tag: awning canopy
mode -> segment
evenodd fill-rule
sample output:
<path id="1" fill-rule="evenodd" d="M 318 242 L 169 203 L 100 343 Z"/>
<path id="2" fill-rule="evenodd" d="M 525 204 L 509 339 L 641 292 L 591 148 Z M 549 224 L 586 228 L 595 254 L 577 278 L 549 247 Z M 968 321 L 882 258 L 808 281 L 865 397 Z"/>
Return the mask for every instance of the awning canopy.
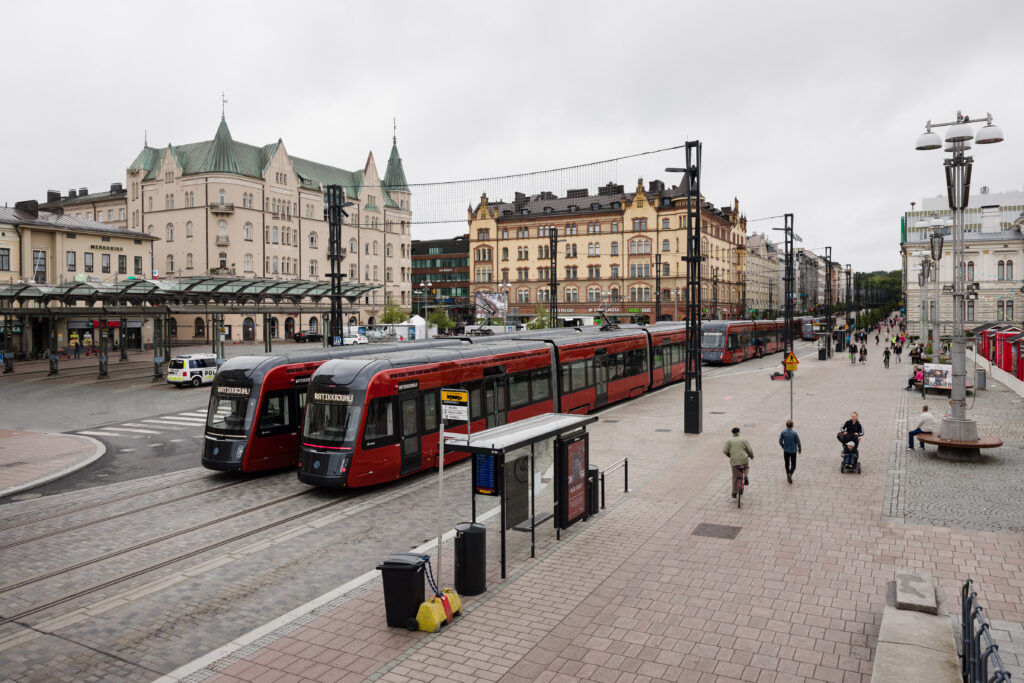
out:
<path id="1" fill-rule="evenodd" d="M 597 421 L 599 417 L 592 415 L 583 416 L 554 413 L 548 413 L 477 432 L 470 435 L 460 434 L 446 435 L 446 448 L 475 454 L 502 455 L 515 450 L 571 431 Z"/>
<path id="2" fill-rule="evenodd" d="M 276 303 L 297 303 L 302 300 L 319 301 L 329 297 L 331 286 L 330 281 L 286 280 L 258 278 L 209 277 L 187 277 L 164 280 L 128 279 L 112 282 L 73 281 L 59 284 L 9 283 L 0 285 L 0 302 L 21 304 L 32 302 L 42 306 L 55 302 L 70 306 L 82 301 L 91 306 L 98 303 L 106 305 L 127 304 L 141 305 L 238 304 L 267 302 Z M 341 287 L 342 296 L 351 303 L 383 285 L 348 283 Z"/>

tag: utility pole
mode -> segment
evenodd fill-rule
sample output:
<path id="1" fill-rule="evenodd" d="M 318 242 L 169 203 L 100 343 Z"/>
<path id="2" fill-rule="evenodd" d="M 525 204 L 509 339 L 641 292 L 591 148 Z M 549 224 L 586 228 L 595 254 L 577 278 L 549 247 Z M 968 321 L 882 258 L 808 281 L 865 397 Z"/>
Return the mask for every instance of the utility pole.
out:
<path id="1" fill-rule="evenodd" d="M 554 225 L 549 228 L 549 247 L 550 271 L 549 275 L 550 279 L 549 292 L 550 296 L 549 307 L 549 327 L 557 327 L 557 290 L 558 286 L 557 267 L 557 248 L 559 242 L 557 238 L 557 229 Z"/>
<path id="2" fill-rule="evenodd" d="M 330 326 L 328 333 L 330 341 L 340 337 L 342 344 L 344 335 L 342 281 L 345 276 L 341 263 L 344 257 L 342 246 L 342 229 L 343 219 L 349 216 L 343 209 L 354 204 L 345 201 L 344 189 L 339 185 L 329 185 L 323 189 L 326 196 L 325 217 L 329 226 L 329 241 L 328 256 L 331 270 L 328 274 L 331 282 L 330 295 Z"/>
<path id="3" fill-rule="evenodd" d="M 829 246 L 825 246 L 825 305 L 827 350 L 825 355 L 832 356 L 832 335 L 833 331 L 832 316 L 832 248 Z"/>

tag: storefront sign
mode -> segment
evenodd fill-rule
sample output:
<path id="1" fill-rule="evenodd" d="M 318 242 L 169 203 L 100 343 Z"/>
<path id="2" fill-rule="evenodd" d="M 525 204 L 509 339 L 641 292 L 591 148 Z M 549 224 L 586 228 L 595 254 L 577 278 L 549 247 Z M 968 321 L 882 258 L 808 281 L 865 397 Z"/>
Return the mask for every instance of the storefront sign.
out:
<path id="1" fill-rule="evenodd" d="M 103 244 L 92 244 L 89 248 L 94 250 L 117 251 L 122 251 L 125 249 L 120 246 L 109 245 Z"/>
<path id="2" fill-rule="evenodd" d="M 589 434 L 583 433 L 574 437 L 556 440 L 556 476 L 558 488 L 558 526 L 565 529 L 586 515 L 586 480 L 589 462 Z"/>

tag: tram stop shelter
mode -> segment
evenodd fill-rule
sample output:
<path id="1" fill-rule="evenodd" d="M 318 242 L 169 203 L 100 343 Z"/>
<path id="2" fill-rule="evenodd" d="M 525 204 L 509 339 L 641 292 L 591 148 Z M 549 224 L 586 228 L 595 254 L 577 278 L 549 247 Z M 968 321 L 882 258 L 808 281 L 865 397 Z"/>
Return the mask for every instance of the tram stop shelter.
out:
<path id="1" fill-rule="evenodd" d="M 588 491 L 589 461 L 589 437 L 586 426 L 597 421 L 597 416 L 548 413 L 469 434 L 446 434 L 446 450 L 469 452 L 472 456 L 472 517 L 476 522 L 476 497 L 480 495 L 498 497 L 500 508 L 501 560 L 501 577 L 506 578 L 506 530 L 529 531 L 531 537 L 531 557 L 535 557 L 536 541 L 535 528 L 553 518 L 556 537 L 560 539 L 560 530 L 589 517 L 590 511 Z M 549 512 L 537 513 L 538 480 L 548 470 L 553 470 L 553 509 Z M 538 458 L 542 459 L 544 467 L 538 471 Z"/>
<path id="2" fill-rule="evenodd" d="M 198 276 L 171 279 L 147 279 L 127 278 L 112 282 L 76 280 L 55 284 L 24 282 L 0 284 L 0 349 L 4 352 L 5 372 L 12 372 L 15 350 L 25 355 L 30 348 L 45 350 L 51 361 L 51 374 L 56 374 L 59 354 L 71 338 L 73 322 L 81 318 L 100 331 L 118 327 L 120 335 L 121 360 L 128 359 L 123 350 L 132 342 L 129 334 L 134 330 L 137 336 L 135 347 L 141 349 L 145 330 L 154 350 L 154 362 L 157 367 L 170 355 L 170 348 L 177 326 L 176 317 L 203 318 L 205 331 L 203 341 L 213 341 L 215 354 L 226 317 L 263 316 L 265 352 L 271 352 L 270 318 L 276 315 L 298 314 L 327 316 L 330 307 L 331 281 L 320 281 Z M 342 286 L 342 296 L 350 305 L 382 285 L 349 283 Z M 99 335 L 101 377 L 105 376 L 107 332 Z M 251 341 L 256 341 L 254 326 Z"/>

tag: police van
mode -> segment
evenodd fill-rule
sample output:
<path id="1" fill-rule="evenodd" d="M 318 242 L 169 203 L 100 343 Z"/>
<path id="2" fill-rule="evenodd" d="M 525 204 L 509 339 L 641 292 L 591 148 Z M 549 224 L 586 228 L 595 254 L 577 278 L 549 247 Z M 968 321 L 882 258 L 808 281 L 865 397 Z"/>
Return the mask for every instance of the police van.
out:
<path id="1" fill-rule="evenodd" d="M 180 387 L 186 384 L 197 386 L 212 382 L 217 372 L 217 355 L 210 353 L 203 354 L 189 354 L 176 356 L 169 362 L 167 378 L 167 383 L 176 384 Z"/>

